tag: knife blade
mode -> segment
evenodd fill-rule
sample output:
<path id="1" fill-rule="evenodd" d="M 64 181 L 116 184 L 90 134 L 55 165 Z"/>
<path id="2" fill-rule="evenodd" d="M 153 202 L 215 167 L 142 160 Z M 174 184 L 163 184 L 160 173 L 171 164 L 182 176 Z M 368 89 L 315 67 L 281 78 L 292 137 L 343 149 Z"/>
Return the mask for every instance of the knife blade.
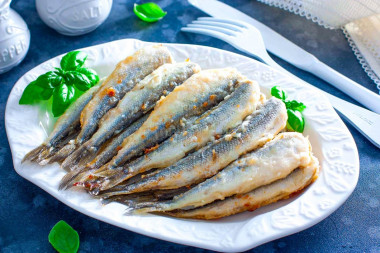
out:
<path id="1" fill-rule="evenodd" d="M 250 24 L 257 28 L 260 31 L 267 49 L 270 52 L 297 67 L 311 73 L 320 78 L 326 81 L 356 100 L 373 111 L 380 114 L 380 96 L 336 71 L 319 60 L 314 56 L 265 25 L 244 13 L 224 3 L 214 0 L 188 0 L 192 5 L 213 17 L 222 19 L 224 18 L 240 20 Z"/>

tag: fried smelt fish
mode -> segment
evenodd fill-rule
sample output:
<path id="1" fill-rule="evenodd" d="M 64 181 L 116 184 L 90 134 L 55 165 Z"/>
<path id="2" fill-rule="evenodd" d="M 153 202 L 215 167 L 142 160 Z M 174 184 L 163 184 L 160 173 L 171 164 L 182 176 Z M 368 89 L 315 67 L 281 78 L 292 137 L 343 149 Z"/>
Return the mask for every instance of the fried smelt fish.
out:
<path id="1" fill-rule="evenodd" d="M 153 168 L 164 168 L 174 163 L 182 158 L 192 150 L 200 148 L 215 137 L 217 138 L 229 130 L 241 124 L 243 120 L 255 110 L 257 105 L 260 101 L 260 93 L 258 83 L 247 80 L 244 80 L 239 83 L 235 91 L 217 106 L 206 112 L 195 120 L 193 124 L 183 131 L 178 132 L 158 146 L 156 146 L 156 149 L 142 156 L 128 164 L 121 170 L 106 171 L 107 177 L 102 181 L 106 184 L 115 180 L 119 182 L 126 180 L 138 174 Z M 100 189 L 104 190 L 108 188 L 100 183 Z M 95 176 L 101 176 L 100 173 Z"/>
<path id="2" fill-rule="evenodd" d="M 72 147 L 66 147 L 57 153 L 57 158 L 52 158 L 53 161 L 59 161 L 71 154 L 75 149 L 89 139 L 97 129 L 99 121 L 111 108 L 115 107 L 119 100 L 138 83 L 157 68 L 166 63 L 170 63 L 173 61 L 170 53 L 167 48 L 161 45 L 151 45 L 138 50 L 134 54 L 119 62 L 113 72 L 109 75 L 93 98 L 82 111 L 80 119 L 81 125 L 81 131 L 75 140 L 67 145 Z"/>
<path id="3" fill-rule="evenodd" d="M 114 156 L 117 154 L 118 150 L 124 139 L 136 131 L 145 122 L 149 115 L 149 112 L 142 117 L 129 126 L 129 127 L 109 141 L 103 144 L 97 155 L 94 157 L 91 156 L 90 158 L 83 161 L 83 164 L 81 164 L 73 170 L 69 172 L 62 178 L 59 186 L 59 190 L 70 188 L 73 184 L 73 182 L 77 182 L 82 180 L 84 177 L 86 180 L 91 171 L 97 169 L 110 160 Z"/>
<path id="4" fill-rule="evenodd" d="M 282 199 L 286 199 L 293 195 L 298 193 L 317 179 L 319 171 L 319 167 L 318 160 L 313 157 L 311 163 L 305 167 L 296 169 L 289 175 L 286 178 L 278 180 L 268 185 L 262 186 L 248 193 L 241 195 L 236 195 L 222 200 L 216 201 L 205 206 L 189 210 L 178 210 L 165 213 L 171 216 L 183 218 L 204 219 L 216 219 L 247 211 L 253 211 L 261 207 L 278 201 Z M 131 202 L 123 202 L 127 204 Z M 119 201 L 121 200 L 117 199 L 115 200 Z"/>
<path id="5" fill-rule="evenodd" d="M 53 150 L 60 145 L 62 145 L 62 143 L 68 136 L 72 136 L 73 132 L 77 132 L 78 128 L 80 125 L 80 116 L 83 109 L 89 102 L 93 97 L 94 93 L 98 92 L 100 85 L 96 85 L 89 90 L 80 97 L 73 103 L 70 106 L 65 112 L 57 121 L 55 124 L 54 129 L 47 139 L 39 146 L 26 154 L 22 161 L 23 162 L 28 160 L 33 161 L 38 159 L 42 160 L 43 158 L 48 157 Z"/>
<path id="6" fill-rule="evenodd" d="M 116 169 L 132 158 L 141 154 L 145 148 L 151 147 L 171 136 L 187 119 L 200 115 L 219 103 L 226 96 L 232 93 L 242 76 L 236 69 L 229 68 L 221 69 L 204 70 L 192 76 L 181 85 L 176 87 L 168 96 L 160 100 L 157 104 L 147 120 L 135 133 L 128 137 L 123 141 L 122 148 L 114 158 L 108 163 L 100 168 L 95 174 L 109 170 Z M 110 186 L 117 184 L 117 180 L 114 180 Z"/>
<path id="7" fill-rule="evenodd" d="M 262 106 L 244 120 L 242 124 L 218 140 L 191 154 L 172 165 L 149 177 L 145 177 L 141 181 L 131 185 L 127 185 L 124 190 L 113 191 L 111 189 L 103 196 L 108 196 L 138 192 L 159 189 L 171 189 L 193 184 L 215 175 L 220 170 L 236 159 L 241 155 L 261 146 L 270 140 L 285 127 L 287 118 L 286 108 L 283 102 L 275 98 L 271 98 L 265 102 Z"/>
<path id="8" fill-rule="evenodd" d="M 99 124 L 99 128 L 90 139 L 81 146 L 65 159 L 61 166 L 62 168 L 66 169 L 74 166 L 79 162 L 81 158 L 97 152 L 100 146 L 110 138 L 127 127 L 133 122 L 144 114 L 152 109 L 161 96 L 169 94 L 175 87 L 180 85 L 187 79 L 194 74 L 199 72 L 200 68 L 198 64 L 190 62 L 182 62 L 184 63 L 164 64 L 147 76 L 122 98 L 116 107 L 108 111 L 106 115 L 101 120 Z"/>
<path id="9" fill-rule="evenodd" d="M 188 191 L 178 196 L 174 197 L 172 201 L 147 203 L 140 203 L 130 206 L 135 213 L 170 211 L 178 209 L 189 209 L 203 206 L 216 200 L 222 200 L 230 196 L 247 193 L 257 188 L 271 183 L 275 181 L 286 177 L 298 167 L 306 167 L 312 160 L 311 155 L 310 144 L 307 138 L 298 133 L 281 133 L 261 148 L 240 158 L 225 168 L 216 175 L 210 178 Z"/>

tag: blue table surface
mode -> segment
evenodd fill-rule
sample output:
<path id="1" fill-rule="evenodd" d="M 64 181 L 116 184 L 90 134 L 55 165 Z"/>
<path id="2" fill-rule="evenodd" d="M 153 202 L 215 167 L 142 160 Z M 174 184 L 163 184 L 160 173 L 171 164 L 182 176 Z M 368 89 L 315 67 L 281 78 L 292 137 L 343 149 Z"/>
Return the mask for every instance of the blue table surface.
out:
<path id="1" fill-rule="evenodd" d="M 31 183 L 17 175 L 13 168 L 11 154 L 4 127 L 4 114 L 7 98 L 15 82 L 26 72 L 43 62 L 57 55 L 79 48 L 125 38 L 136 38 L 144 41 L 186 43 L 210 46 L 238 53 L 233 47 L 221 41 L 206 36 L 181 33 L 180 28 L 198 17 L 206 15 L 185 1 L 161 0 L 156 2 L 168 12 L 167 16 L 159 22 L 151 24 L 140 21 L 133 13 L 133 1 L 115 0 L 110 15 L 106 21 L 94 31 L 82 36 L 70 37 L 59 34 L 45 25 L 38 15 L 33 1 L 14 0 L 11 5 L 25 20 L 31 32 L 31 44 L 27 56 L 19 66 L 0 76 L 0 109 L 1 113 L 0 138 L 0 233 L 0 252 L 55 252 L 47 240 L 50 229 L 57 221 L 64 219 L 79 232 L 81 243 L 79 252 L 209 252 L 205 250 L 176 244 L 151 238 L 113 226 L 86 216 L 68 207 Z M 248 252 L 380 252 L 380 151 L 351 126 L 346 124 L 357 144 L 360 157 L 360 178 L 355 191 L 337 211 L 316 225 L 304 231 L 259 246 Z M 350 48 L 341 30 L 329 30 L 301 17 L 274 7 L 268 6 L 253 0 L 227 1 L 227 3 L 247 13 L 285 36 L 336 70 L 376 93 L 375 85 L 364 72 Z M 296 75 L 330 93 L 351 102 L 356 103 L 341 92 L 315 77 L 294 67 L 275 57 L 277 62 Z"/>

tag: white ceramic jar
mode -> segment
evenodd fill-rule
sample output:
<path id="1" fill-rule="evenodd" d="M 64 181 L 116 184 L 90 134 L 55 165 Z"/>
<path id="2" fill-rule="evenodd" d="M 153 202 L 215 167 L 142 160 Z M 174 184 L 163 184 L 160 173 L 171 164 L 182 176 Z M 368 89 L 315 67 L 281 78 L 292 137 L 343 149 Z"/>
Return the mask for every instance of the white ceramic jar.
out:
<path id="1" fill-rule="evenodd" d="M 0 0 L 0 74 L 4 73 L 8 71 L 12 68 L 19 64 L 24 58 L 29 48 L 30 42 L 30 33 L 26 24 L 22 17 L 9 7 L 12 0 Z"/>
<path id="2" fill-rule="evenodd" d="M 80 35 L 88 33 L 94 30 L 105 21 L 109 14 L 112 6 L 112 0 L 36 0 L 36 7 L 39 15 L 45 24 L 62 34 L 72 36 Z"/>

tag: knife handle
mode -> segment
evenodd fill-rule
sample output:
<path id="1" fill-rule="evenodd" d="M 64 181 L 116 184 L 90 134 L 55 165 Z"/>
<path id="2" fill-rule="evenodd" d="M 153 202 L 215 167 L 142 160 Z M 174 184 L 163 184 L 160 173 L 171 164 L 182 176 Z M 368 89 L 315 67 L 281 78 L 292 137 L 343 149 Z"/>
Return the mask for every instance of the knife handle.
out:
<path id="1" fill-rule="evenodd" d="M 324 80 L 345 93 L 359 102 L 366 107 L 370 109 L 375 112 L 380 114 L 380 96 L 373 92 L 367 89 L 343 75 L 333 69 L 320 61 L 316 59 L 313 64 L 304 67 L 305 70 L 320 78 Z"/>

